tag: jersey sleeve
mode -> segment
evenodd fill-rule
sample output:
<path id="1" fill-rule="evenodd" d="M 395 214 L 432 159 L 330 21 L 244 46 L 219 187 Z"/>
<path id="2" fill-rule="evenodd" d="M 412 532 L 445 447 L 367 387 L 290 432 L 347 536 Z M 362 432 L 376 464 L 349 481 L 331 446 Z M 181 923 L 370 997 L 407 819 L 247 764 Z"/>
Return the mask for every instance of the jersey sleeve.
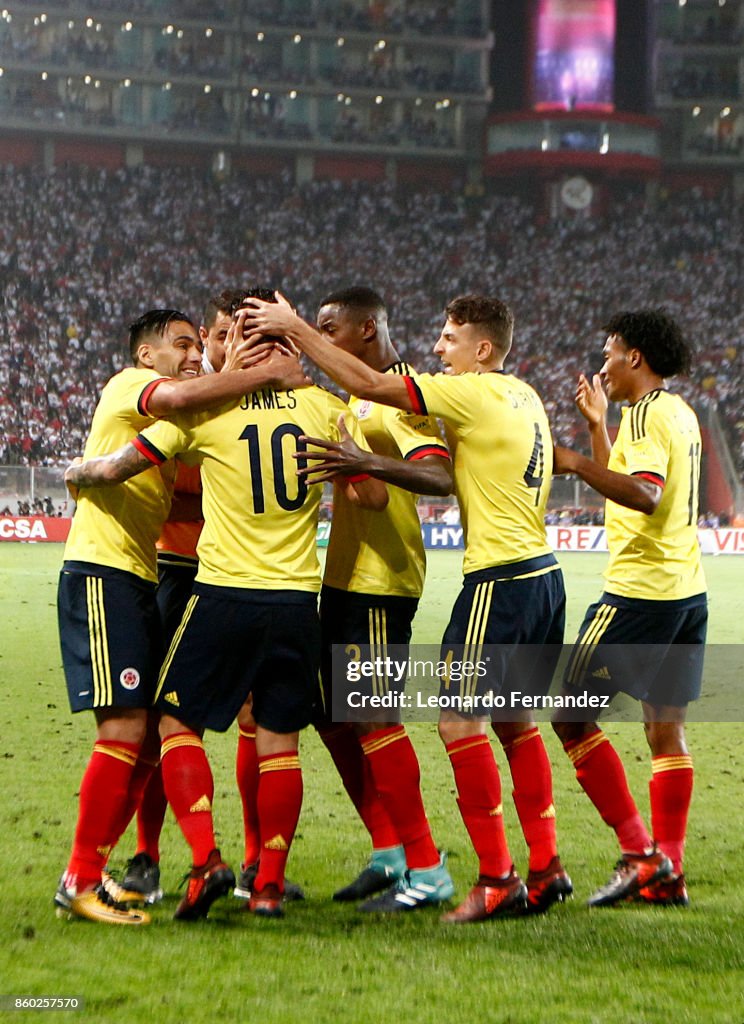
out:
<path id="1" fill-rule="evenodd" d="M 158 420 L 139 433 L 133 442 L 138 451 L 156 465 L 160 465 L 177 455 L 192 450 L 192 441 L 189 432 L 175 421 L 165 420 Z"/>
<path id="2" fill-rule="evenodd" d="M 632 408 L 627 416 L 626 433 L 624 451 L 626 472 L 630 475 L 640 476 L 664 488 L 667 477 L 671 446 L 670 425 L 666 417 L 651 405 L 644 407 Z"/>
<path id="3" fill-rule="evenodd" d="M 387 432 L 393 439 L 403 459 L 412 461 L 434 455 L 449 459 L 449 452 L 439 433 L 436 423 L 432 417 L 425 416 L 387 407 L 384 413 L 384 425 Z"/>
<path id="4" fill-rule="evenodd" d="M 420 416 L 442 417 L 450 426 L 461 432 L 466 432 L 479 421 L 483 397 L 481 390 L 477 385 L 477 375 L 469 373 L 455 376 L 443 374 L 424 374 L 404 377 L 414 412 Z"/>
<path id="5" fill-rule="evenodd" d="M 121 372 L 111 379 L 104 390 L 104 395 L 109 403 L 109 408 L 115 411 L 116 416 L 129 422 L 132 416 L 147 417 L 151 415 L 147 409 L 147 403 L 151 394 L 161 382 L 168 379 L 147 368 L 137 368 L 131 367 Z"/>
<path id="6" fill-rule="evenodd" d="M 344 415 L 344 420 L 347 430 L 358 447 L 366 451 L 371 450 L 355 415 L 348 405 L 335 396 L 329 393 L 328 398 L 329 403 L 328 414 L 329 438 L 337 443 L 341 437 L 338 425 L 339 416 Z M 346 477 L 348 482 L 358 482 L 369 478 L 369 474 L 361 473 L 356 475 Z"/>

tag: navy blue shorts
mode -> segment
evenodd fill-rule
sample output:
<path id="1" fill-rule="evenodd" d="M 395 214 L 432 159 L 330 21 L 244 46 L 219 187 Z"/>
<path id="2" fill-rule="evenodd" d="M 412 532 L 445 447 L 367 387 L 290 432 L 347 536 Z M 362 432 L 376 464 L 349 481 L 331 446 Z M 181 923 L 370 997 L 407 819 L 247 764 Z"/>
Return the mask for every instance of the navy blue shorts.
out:
<path id="1" fill-rule="evenodd" d="M 118 569 L 81 562 L 65 562 L 60 574 L 58 590 L 58 619 L 62 656 L 71 710 L 75 712 L 99 708 L 146 708 L 152 704 L 163 650 L 160 620 L 155 597 L 155 585 L 132 574 Z"/>
<path id="2" fill-rule="evenodd" d="M 208 728 L 222 733 L 229 728 L 250 692 L 253 699 L 253 717 L 262 728 L 281 734 L 296 732 L 310 723 L 320 660 L 320 633 L 316 594 L 297 591 L 244 590 L 196 583 L 162 667 L 155 706 L 197 731 Z"/>
<path id="3" fill-rule="evenodd" d="M 194 582 L 198 568 L 198 562 L 184 559 L 180 565 L 169 555 L 168 562 L 158 560 L 158 572 L 159 580 L 156 593 L 156 597 L 161 619 L 164 650 L 169 647 L 177 628 L 180 624 L 185 608 L 192 593 Z"/>
<path id="4" fill-rule="evenodd" d="M 630 599 L 604 593 L 598 602 L 588 608 L 564 674 L 564 687 L 568 690 L 580 690 L 612 696 L 620 692 L 657 706 L 681 707 L 700 697 L 708 613 L 705 594 L 677 601 L 661 601 Z"/>
<path id="5" fill-rule="evenodd" d="M 398 658 L 403 656 L 402 648 L 409 648 L 412 632 L 412 623 L 419 603 L 418 598 L 355 593 L 324 586 L 321 591 L 320 610 L 322 645 L 321 668 L 321 693 L 316 703 L 315 723 L 319 725 L 330 721 L 333 705 L 332 696 L 332 658 L 334 645 L 343 645 L 345 657 L 358 661 L 387 657 L 388 645 L 396 646 Z M 405 677 L 397 681 L 385 673 L 364 679 L 356 687 L 361 693 L 380 696 L 390 692 L 401 692 L 405 687 Z"/>
<path id="6" fill-rule="evenodd" d="M 547 694 L 560 655 L 565 623 L 565 594 L 563 577 L 552 554 L 515 564 L 480 570 L 466 575 L 443 638 L 440 656 L 442 660 L 466 665 L 485 662 L 483 674 L 443 678 L 439 696 L 469 698 L 505 694 L 514 691 L 535 696 Z M 557 567 L 540 575 L 519 578 L 519 574 L 538 571 L 552 565 Z"/>

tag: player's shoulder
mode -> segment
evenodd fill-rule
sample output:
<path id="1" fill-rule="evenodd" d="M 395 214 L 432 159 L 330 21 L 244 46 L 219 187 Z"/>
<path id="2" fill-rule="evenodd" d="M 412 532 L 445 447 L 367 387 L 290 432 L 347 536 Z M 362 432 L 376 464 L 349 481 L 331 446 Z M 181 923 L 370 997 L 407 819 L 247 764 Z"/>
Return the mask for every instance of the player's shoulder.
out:
<path id="1" fill-rule="evenodd" d="M 658 388 L 646 394 L 628 410 L 626 417 L 632 440 L 641 440 L 650 430 L 672 432 L 683 426 L 688 429 L 697 424 L 697 417 L 691 406 L 679 395 Z"/>
<path id="2" fill-rule="evenodd" d="M 410 376 L 415 377 L 418 375 L 416 370 L 406 360 L 399 360 L 385 368 L 384 372 L 388 374 L 404 376 Z"/>

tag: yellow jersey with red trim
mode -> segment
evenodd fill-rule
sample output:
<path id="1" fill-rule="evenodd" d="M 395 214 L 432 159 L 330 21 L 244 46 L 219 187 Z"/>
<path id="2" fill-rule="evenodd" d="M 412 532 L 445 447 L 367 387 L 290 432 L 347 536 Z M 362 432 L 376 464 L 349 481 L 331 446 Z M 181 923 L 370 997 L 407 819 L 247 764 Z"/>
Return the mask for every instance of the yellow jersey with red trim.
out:
<path id="1" fill-rule="evenodd" d="M 324 583 L 337 589 L 368 594 L 412 597 L 419 598 L 423 590 L 426 562 L 419 518 L 416 507 L 417 495 L 388 483 L 389 502 L 385 510 L 380 512 L 362 508 L 349 502 L 343 494 L 337 493 L 334 500 L 333 518 L 324 573 Z M 371 450 L 377 454 L 398 459 L 415 460 L 434 455 L 449 460 L 449 454 L 434 421 L 429 417 L 396 409 L 350 396 L 349 405 Z M 407 364 L 400 362 L 388 368 L 386 373 L 416 376 Z"/>
<path id="2" fill-rule="evenodd" d="M 453 461 L 455 489 L 460 509 L 465 544 L 464 573 L 526 560 L 553 553 L 547 539 L 544 518 L 552 476 L 553 446 L 549 423 L 539 396 L 531 386 L 510 374 L 498 371 L 479 374 L 467 373 L 459 375 L 429 374 L 405 378 L 415 412 L 440 417 L 444 422 L 446 438 Z M 553 563 L 546 572 L 558 567 Z"/>
<path id="3" fill-rule="evenodd" d="M 86 562 L 127 571 L 149 581 L 157 582 L 155 544 L 170 508 L 172 485 L 171 467 L 154 467 L 117 487 L 86 487 L 80 489 L 77 506 L 64 552 L 64 560 Z M 105 384 L 95 411 L 83 455 L 85 460 L 109 453 L 134 440 L 140 430 L 156 420 L 147 413 L 147 401 L 153 390 L 164 378 L 151 369 L 130 367 L 119 372 Z"/>
<path id="4" fill-rule="evenodd" d="M 197 549 L 199 564 L 197 580 L 211 585 L 244 589 L 319 591 L 320 571 L 316 548 L 317 520 L 323 485 L 310 484 L 295 474 L 299 464 L 293 454 L 308 449 L 302 435 L 339 441 L 338 417 L 344 413 L 348 431 L 361 447 L 368 448 L 356 421 L 345 403 L 320 387 L 311 387 L 280 392 L 268 388 L 254 392 L 211 413 L 177 417 L 170 421 L 160 420 L 141 433 L 134 444 L 158 465 L 181 452 L 187 461 L 200 461 L 203 496 L 204 525 Z"/>
<path id="5" fill-rule="evenodd" d="M 605 521 L 610 559 L 605 573 L 606 591 L 619 596 L 649 600 L 672 600 L 688 598 L 706 592 L 706 586 L 697 534 L 698 500 L 702 443 L 698 420 L 693 410 L 680 397 L 659 389 L 647 394 L 632 406 L 623 408 L 621 423 L 610 454 L 608 468 L 616 472 L 647 477 L 663 488 L 661 502 L 651 515 L 629 509 L 607 500 Z"/>

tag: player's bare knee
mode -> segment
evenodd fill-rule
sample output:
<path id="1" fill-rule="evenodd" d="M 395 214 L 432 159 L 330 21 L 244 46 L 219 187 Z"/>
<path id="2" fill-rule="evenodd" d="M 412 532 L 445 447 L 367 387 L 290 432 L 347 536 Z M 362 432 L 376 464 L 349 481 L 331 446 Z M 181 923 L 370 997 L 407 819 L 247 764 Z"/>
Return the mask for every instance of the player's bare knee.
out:
<path id="1" fill-rule="evenodd" d="M 646 737 L 652 756 L 670 756 L 686 754 L 688 751 L 686 743 L 684 722 L 656 721 L 644 721 L 644 728 Z"/>
<path id="2" fill-rule="evenodd" d="M 563 745 L 569 742 L 575 742 L 579 741 L 598 728 L 595 722 L 581 722 L 567 721 L 560 717 L 554 717 L 551 721 L 551 725 L 555 733 Z"/>
<path id="3" fill-rule="evenodd" d="M 132 709 L 111 708 L 99 710 L 96 714 L 98 738 L 102 740 L 117 741 L 141 745 L 144 741 L 147 728 L 147 711 L 143 709 Z"/>

